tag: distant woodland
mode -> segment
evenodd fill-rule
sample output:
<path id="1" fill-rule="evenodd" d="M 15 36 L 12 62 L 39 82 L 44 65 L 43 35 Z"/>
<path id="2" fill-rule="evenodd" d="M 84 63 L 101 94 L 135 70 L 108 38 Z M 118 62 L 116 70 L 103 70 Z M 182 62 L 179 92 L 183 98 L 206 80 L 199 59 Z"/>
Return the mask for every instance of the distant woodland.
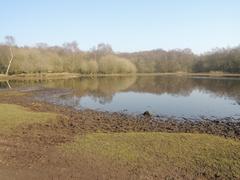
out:
<path id="1" fill-rule="evenodd" d="M 7 35 L 6 41 L 0 44 L 0 73 L 5 74 L 11 59 L 11 50 L 13 54 L 13 59 L 9 70 L 9 74 L 34 73 L 59 73 L 63 72 L 89 74 L 95 74 L 99 73 L 104 74 L 131 73 L 164 73 L 183 72 L 202 73 L 215 72 L 236 73 L 240 73 L 240 46 L 233 48 L 228 48 L 216 49 L 201 55 L 197 55 L 192 52 L 191 49 L 176 49 L 167 51 L 160 49 L 130 53 L 116 53 L 109 44 L 100 44 L 87 51 L 82 51 L 78 46 L 77 42 L 64 43 L 62 46 L 49 46 L 44 43 L 39 43 L 32 47 L 25 46 L 21 47 L 17 46 L 13 37 Z"/>

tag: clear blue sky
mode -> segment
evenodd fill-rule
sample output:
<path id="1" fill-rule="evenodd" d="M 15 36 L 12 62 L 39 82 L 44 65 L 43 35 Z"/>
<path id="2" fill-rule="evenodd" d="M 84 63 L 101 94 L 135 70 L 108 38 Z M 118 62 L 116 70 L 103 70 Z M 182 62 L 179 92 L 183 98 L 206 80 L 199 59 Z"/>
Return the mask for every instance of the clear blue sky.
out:
<path id="1" fill-rule="evenodd" d="M 0 41 L 3 41 L 5 35 L 13 35 L 16 39 L 18 45 L 33 45 L 38 42 L 45 42 L 51 45 L 60 45 L 65 42 L 74 40 L 78 41 L 80 49 L 87 50 L 99 43 L 103 42 L 111 44 L 115 51 L 133 51 L 154 49 L 158 48 L 169 49 L 190 47 L 195 53 L 204 52 L 215 47 L 220 47 L 235 46 L 240 44 L 240 0 L 41 0 L 37 1 L 33 0 L 0 0 Z"/>

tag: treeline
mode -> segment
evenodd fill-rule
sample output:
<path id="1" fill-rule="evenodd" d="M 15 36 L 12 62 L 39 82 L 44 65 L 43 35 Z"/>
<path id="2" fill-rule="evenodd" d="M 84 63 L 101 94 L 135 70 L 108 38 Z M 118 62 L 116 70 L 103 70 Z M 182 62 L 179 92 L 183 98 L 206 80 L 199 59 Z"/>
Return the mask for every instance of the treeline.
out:
<path id="1" fill-rule="evenodd" d="M 224 49 L 216 49 L 210 52 L 206 53 L 202 55 L 195 55 L 190 49 L 163 51 L 165 50 L 155 50 L 142 52 L 132 53 L 123 53 L 119 56 L 129 59 L 136 65 L 138 72 L 146 73 L 153 72 L 160 72 L 164 73 L 169 72 L 191 72 L 195 73 L 214 72 L 239 73 L 240 73 L 240 45 L 239 47 Z"/>
<path id="2" fill-rule="evenodd" d="M 118 55 L 120 56 L 128 59 L 136 65 L 138 72 L 143 73 L 156 73 L 160 72 L 162 73 L 183 72 L 192 72 L 192 68 L 194 63 L 197 58 L 197 56 L 193 54 L 191 50 L 190 49 L 178 50 L 180 49 L 175 50 L 165 51 L 160 49 L 160 50 L 145 51 L 141 52 L 131 53 L 122 53 Z"/>
<path id="3" fill-rule="evenodd" d="M 19 47 L 15 45 L 14 38 L 8 36 L 5 43 L 0 44 L 0 73 L 4 74 L 9 64 L 10 56 L 10 46 L 14 54 L 14 58 L 10 67 L 9 74 L 32 73 L 57 73 L 64 72 L 88 74 L 94 74 L 98 73 L 105 74 L 132 73 L 145 73 L 190 72 L 217 72 L 240 73 L 240 47 L 229 49 L 218 49 L 203 55 L 196 55 L 189 49 L 164 51 L 160 49 L 158 50 L 147 51 L 131 53 L 115 53 L 109 44 L 100 44 L 89 51 L 81 51 L 78 47 L 77 42 L 66 43 L 61 46 L 57 46 L 51 47 L 43 43 L 39 43 L 34 47 Z"/>
<path id="4" fill-rule="evenodd" d="M 102 49 L 102 46 L 107 47 L 109 45 L 99 45 L 97 49 L 90 52 L 84 52 L 74 48 L 75 43 L 70 43 L 62 47 L 49 47 L 45 46 L 31 47 L 21 47 L 13 46 L 12 48 L 14 55 L 14 59 L 11 65 L 10 69 L 9 74 L 30 73 L 41 73 L 45 72 L 52 73 L 66 72 L 75 73 L 91 74 L 100 73 L 106 74 L 125 73 L 135 73 L 136 69 L 135 65 L 130 61 L 124 58 L 115 55 L 112 51 L 110 52 L 106 49 Z M 9 61 L 9 47 L 6 45 L 0 45 L 0 72 L 5 74 Z"/>
<path id="5" fill-rule="evenodd" d="M 240 46 L 235 48 L 229 49 L 217 49 L 213 51 L 199 57 L 197 62 L 194 64 L 193 68 L 193 72 L 205 72 L 216 71 L 232 73 L 240 73 Z"/>

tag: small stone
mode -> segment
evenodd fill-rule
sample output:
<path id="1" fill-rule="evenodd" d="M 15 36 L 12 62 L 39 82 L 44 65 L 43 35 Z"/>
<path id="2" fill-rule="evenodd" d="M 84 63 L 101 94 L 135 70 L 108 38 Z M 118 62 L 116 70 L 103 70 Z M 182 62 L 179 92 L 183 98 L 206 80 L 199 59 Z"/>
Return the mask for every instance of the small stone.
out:
<path id="1" fill-rule="evenodd" d="M 150 117 L 151 115 L 149 111 L 145 111 L 143 114 L 143 116 L 147 116 Z"/>

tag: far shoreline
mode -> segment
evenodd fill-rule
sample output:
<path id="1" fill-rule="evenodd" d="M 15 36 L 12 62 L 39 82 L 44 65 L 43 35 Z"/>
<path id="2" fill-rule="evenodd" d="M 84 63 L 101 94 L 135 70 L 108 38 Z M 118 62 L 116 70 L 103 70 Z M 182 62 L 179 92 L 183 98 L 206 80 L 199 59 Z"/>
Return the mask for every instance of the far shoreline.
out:
<path id="1" fill-rule="evenodd" d="M 119 74 L 88 74 L 72 73 L 68 73 L 64 72 L 62 73 L 40 73 L 22 74 L 18 74 L 10 75 L 0 74 L 0 81 L 17 80 L 41 80 L 62 79 L 66 79 L 84 77 L 105 77 L 124 76 L 193 76 L 212 77 L 240 77 L 240 74 L 228 73 L 187 73 L 183 72 L 167 73 L 139 73 Z"/>

